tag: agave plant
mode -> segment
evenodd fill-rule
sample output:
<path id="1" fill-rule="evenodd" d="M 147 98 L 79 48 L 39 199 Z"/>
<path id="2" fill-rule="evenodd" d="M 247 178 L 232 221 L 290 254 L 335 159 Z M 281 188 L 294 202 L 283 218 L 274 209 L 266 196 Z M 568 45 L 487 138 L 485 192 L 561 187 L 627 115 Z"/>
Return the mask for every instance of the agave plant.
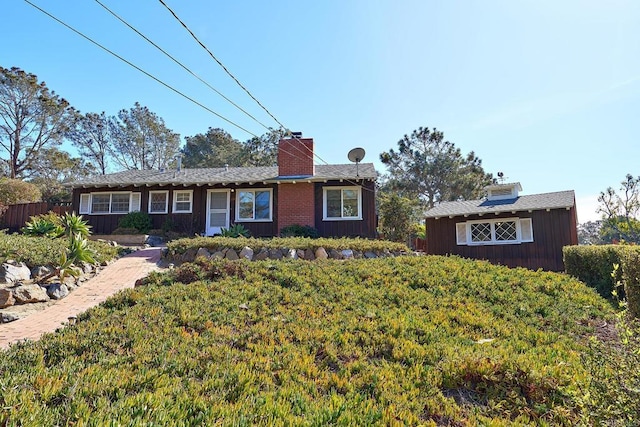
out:
<path id="1" fill-rule="evenodd" d="M 221 237 L 230 237 L 234 238 L 241 237 L 250 237 L 251 234 L 250 231 L 241 224 L 234 224 L 227 228 L 222 228 L 221 233 Z"/>
<path id="2" fill-rule="evenodd" d="M 91 226 L 89 225 L 87 221 L 83 220 L 83 217 L 74 213 L 67 213 L 62 217 L 62 226 L 64 229 L 64 234 L 73 240 L 76 236 L 80 236 L 80 238 L 85 238 L 89 236 L 91 232 L 90 231 Z"/>

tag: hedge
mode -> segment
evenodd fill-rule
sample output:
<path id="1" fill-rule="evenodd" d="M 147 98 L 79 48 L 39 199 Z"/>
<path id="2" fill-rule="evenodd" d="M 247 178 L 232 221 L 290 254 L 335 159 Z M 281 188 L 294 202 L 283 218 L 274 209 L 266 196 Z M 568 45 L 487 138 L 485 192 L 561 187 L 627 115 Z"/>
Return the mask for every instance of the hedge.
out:
<path id="1" fill-rule="evenodd" d="M 637 250 L 631 250 L 623 251 L 621 255 L 623 272 L 624 291 L 626 295 L 628 312 L 629 316 L 636 318 L 640 318 L 640 248 L 634 248 Z"/>

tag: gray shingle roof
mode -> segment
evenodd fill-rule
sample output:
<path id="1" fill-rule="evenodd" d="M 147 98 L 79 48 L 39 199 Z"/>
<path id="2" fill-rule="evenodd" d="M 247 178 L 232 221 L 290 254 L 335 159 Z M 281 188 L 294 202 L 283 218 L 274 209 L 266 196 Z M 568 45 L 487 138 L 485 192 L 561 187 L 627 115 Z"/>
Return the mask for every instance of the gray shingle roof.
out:
<path id="1" fill-rule="evenodd" d="M 443 202 L 426 212 L 426 217 L 431 218 L 449 216 L 455 216 L 501 212 L 553 209 L 566 208 L 575 206 L 575 195 L 573 190 L 538 194 L 520 196 L 513 199 L 489 201 L 485 199 L 465 201 Z"/>
<path id="2" fill-rule="evenodd" d="M 167 185 L 176 184 L 185 185 L 199 184 L 203 185 L 210 184 L 227 184 L 234 183 L 290 181 L 294 177 L 278 177 L 278 166 L 269 167 L 229 167 L 227 171 L 225 168 L 183 168 L 179 174 L 174 169 L 166 171 L 152 170 L 137 170 L 125 171 L 104 175 L 90 177 L 70 183 L 69 187 L 92 187 L 140 185 Z M 317 182 L 328 180 L 349 179 L 374 179 L 378 176 L 372 163 L 363 163 L 358 165 L 358 177 L 356 177 L 356 164 L 326 165 L 315 165 L 315 175 L 295 177 L 295 179 Z"/>

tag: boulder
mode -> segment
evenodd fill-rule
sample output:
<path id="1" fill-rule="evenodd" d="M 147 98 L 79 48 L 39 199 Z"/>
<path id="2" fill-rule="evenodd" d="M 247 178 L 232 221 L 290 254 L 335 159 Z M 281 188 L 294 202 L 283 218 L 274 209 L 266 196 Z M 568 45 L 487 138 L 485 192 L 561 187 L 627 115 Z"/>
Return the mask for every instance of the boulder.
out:
<path id="1" fill-rule="evenodd" d="M 275 260 L 279 260 L 283 258 L 283 253 L 278 249 L 273 249 L 269 250 L 269 258 Z"/>
<path id="2" fill-rule="evenodd" d="M 301 259 L 305 259 L 305 251 L 302 249 L 298 249 L 296 250 L 297 256 L 297 258 Z"/>
<path id="3" fill-rule="evenodd" d="M 94 266 L 88 263 L 84 262 L 83 262 L 80 267 L 83 273 L 86 274 L 92 273 L 94 270 Z"/>
<path id="4" fill-rule="evenodd" d="M 226 251 L 225 258 L 225 259 L 230 260 L 237 260 L 239 259 L 238 255 L 235 250 L 234 250 L 230 248 Z"/>
<path id="5" fill-rule="evenodd" d="M 47 287 L 47 295 L 52 299 L 57 300 L 61 299 L 65 297 L 69 294 L 69 288 L 64 284 L 57 283 L 53 283 Z"/>
<path id="6" fill-rule="evenodd" d="M 241 251 L 239 255 L 240 258 L 247 259 L 250 261 L 253 260 L 254 254 L 254 250 L 247 246 L 245 246 Z"/>
<path id="7" fill-rule="evenodd" d="M 225 257 L 225 253 L 221 251 L 215 251 L 211 256 L 211 258 L 216 259 L 223 259 Z"/>
<path id="8" fill-rule="evenodd" d="M 285 254 L 285 258 L 288 259 L 298 259 L 297 251 L 294 249 L 289 249 L 285 252 L 283 251 Z"/>
<path id="9" fill-rule="evenodd" d="M 310 249 L 306 249 L 304 252 L 304 259 L 311 261 L 315 259 L 315 257 L 314 252 Z"/>
<path id="10" fill-rule="evenodd" d="M 329 252 L 329 257 L 332 259 L 342 259 L 342 253 L 334 249 L 331 249 Z"/>
<path id="11" fill-rule="evenodd" d="M 201 257 L 210 258 L 211 256 L 211 255 L 208 249 L 202 247 L 198 249 L 195 255 L 195 258 Z"/>
<path id="12" fill-rule="evenodd" d="M 160 246 L 164 243 L 164 239 L 162 237 L 158 236 L 150 235 L 147 239 L 147 243 L 151 246 Z"/>
<path id="13" fill-rule="evenodd" d="M 5 308 L 11 306 L 15 304 L 15 299 L 11 290 L 3 288 L 0 288 L 0 309 Z"/>
<path id="14" fill-rule="evenodd" d="M 31 271 L 24 263 L 20 262 L 16 262 L 11 260 L 8 260 L 0 265 L 0 283 L 12 283 L 25 280 L 29 280 L 31 277 Z"/>
<path id="15" fill-rule="evenodd" d="M 269 258 L 269 252 L 266 248 L 262 248 L 258 253 L 258 254 L 254 256 L 254 259 L 258 261 L 265 260 Z"/>
<path id="16" fill-rule="evenodd" d="M 44 288 L 36 284 L 30 285 L 23 285 L 12 289 L 13 294 L 17 304 L 33 303 L 50 301 L 49 298 Z"/>
<path id="17" fill-rule="evenodd" d="M 181 260 L 184 262 L 193 262 L 195 259 L 197 251 L 195 248 L 190 248 L 185 251 L 185 253 L 181 256 Z"/>
<path id="18" fill-rule="evenodd" d="M 9 313 L 1 313 L 0 316 L 0 323 L 9 323 L 14 321 L 19 320 L 19 317 L 17 315 Z"/>
<path id="19" fill-rule="evenodd" d="M 369 259 L 377 258 L 378 257 L 376 253 L 371 251 L 368 251 L 364 253 L 364 258 Z"/>
<path id="20" fill-rule="evenodd" d="M 350 259 L 354 257 L 354 254 L 352 250 L 350 249 L 345 249 L 340 252 L 342 258 L 345 259 Z"/>
<path id="21" fill-rule="evenodd" d="M 320 247 L 316 249 L 315 254 L 315 258 L 318 259 L 327 259 L 328 257 L 328 255 L 326 251 L 323 247 Z"/>
<path id="22" fill-rule="evenodd" d="M 31 269 L 31 277 L 35 278 L 39 277 L 43 277 L 51 273 L 52 271 L 53 270 L 49 267 L 45 266 L 37 266 Z"/>

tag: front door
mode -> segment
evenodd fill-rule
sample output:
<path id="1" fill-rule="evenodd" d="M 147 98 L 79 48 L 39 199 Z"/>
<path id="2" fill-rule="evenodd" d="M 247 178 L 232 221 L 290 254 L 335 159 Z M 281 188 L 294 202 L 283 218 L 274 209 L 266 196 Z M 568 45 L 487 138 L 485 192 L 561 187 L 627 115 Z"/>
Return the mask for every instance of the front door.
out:
<path id="1" fill-rule="evenodd" d="M 221 234 L 222 228 L 229 228 L 229 219 L 230 215 L 229 204 L 230 194 L 229 190 L 208 190 L 207 197 L 207 210 L 206 231 L 206 235 L 211 236 L 218 234 Z"/>

